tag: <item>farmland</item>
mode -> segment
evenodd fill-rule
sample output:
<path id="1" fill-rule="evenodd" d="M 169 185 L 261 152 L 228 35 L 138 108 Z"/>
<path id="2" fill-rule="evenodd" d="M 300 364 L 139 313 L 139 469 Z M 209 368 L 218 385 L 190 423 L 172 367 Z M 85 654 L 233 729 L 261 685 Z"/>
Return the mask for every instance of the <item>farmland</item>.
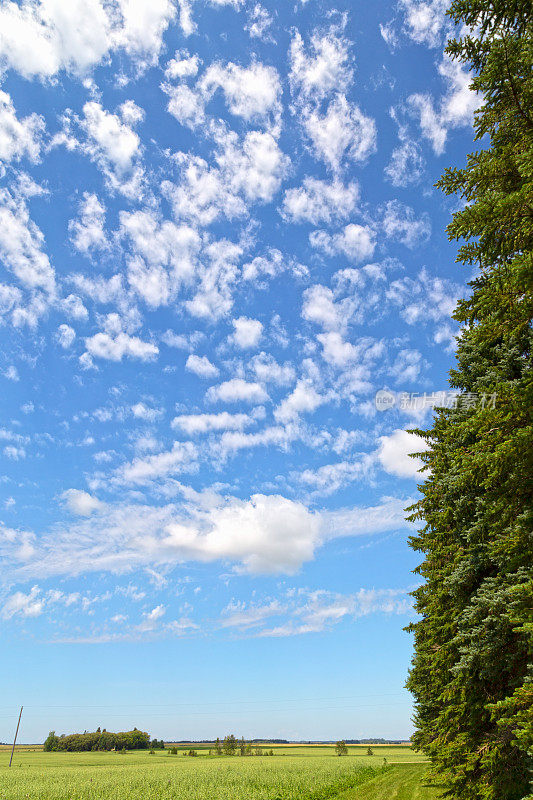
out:
<path id="1" fill-rule="evenodd" d="M 209 757 L 206 750 L 198 749 L 198 758 L 186 757 L 183 750 L 174 756 L 164 752 L 152 755 L 144 751 L 121 753 L 48 753 L 32 748 L 17 748 L 12 768 L 8 769 L 9 753 L 6 749 L 0 753 L 0 796 L 4 800 L 108 800 L 222 800 L 325 800 L 330 797 L 351 800 L 380 800 L 388 791 L 387 798 L 401 797 L 406 799 L 432 800 L 437 796 L 421 788 L 421 793 L 396 795 L 384 787 L 405 784 L 418 787 L 422 785 L 424 769 L 423 758 L 406 746 L 389 746 L 373 747 L 373 756 L 368 756 L 366 746 L 350 746 L 348 756 L 337 758 L 331 745 L 274 747 L 274 757 Z"/>

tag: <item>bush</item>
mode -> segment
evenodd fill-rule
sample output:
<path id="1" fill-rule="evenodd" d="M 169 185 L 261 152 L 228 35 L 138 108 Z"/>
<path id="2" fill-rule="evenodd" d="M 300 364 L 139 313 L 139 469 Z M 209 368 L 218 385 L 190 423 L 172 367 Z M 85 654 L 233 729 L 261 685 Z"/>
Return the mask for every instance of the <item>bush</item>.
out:
<path id="1" fill-rule="evenodd" d="M 368 747 L 367 750 L 367 756 L 371 756 L 373 755 L 373 751 L 371 747 Z"/>

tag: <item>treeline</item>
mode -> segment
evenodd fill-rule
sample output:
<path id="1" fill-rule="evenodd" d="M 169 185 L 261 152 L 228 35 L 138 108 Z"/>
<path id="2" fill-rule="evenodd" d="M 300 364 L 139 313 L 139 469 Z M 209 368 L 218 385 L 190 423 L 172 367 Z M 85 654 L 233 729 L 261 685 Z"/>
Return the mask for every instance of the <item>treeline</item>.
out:
<path id="1" fill-rule="evenodd" d="M 411 546 L 424 557 L 415 571 L 424 581 L 414 593 L 417 621 L 409 627 L 415 633 L 415 652 L 408 685 L 416 700 L 414 745 L 432 760 L 434 777 L 445 797 L 461 800 L 523 800 L 531 797 L 533 726 L 532 616 L 533 578 L 533 327 L 533 5 L 531 0 L 453 0 L 448 13 L 460 37 L 449 41 L 446 54 L 457 62 L 453 69 L 471 70 L 479 107 L 474 121 L 478 149 L 469 155 L 464 166 L 447 169 L 438 184 L 457 209 L 448 228 L 449 238 L 461 242 L 457 258 L 472 277 L 469 293 L 458 305 L 453 317 L 462 326 L 457 345 L 456 364 L 450 375 L 450 386 L 460 391 L 455 407 L 438 409 L 431 430 L 420 432 L 430 447 L 420 455 L 427 468 L 419 502 L 413 506 L 411 520 L 420 522 L 419 533 L 411 538 Z"/>
<path id="2" fill-rule="evenodd" d="M 155 749 L 164 749 L 164 740 L 151 739 L 148 733 L 141 731 L 136 728 L 130 731 L 122 732 L 112 732 L 99 728 L 94 732 L 88 732 L 57 736 L 54 730 L 50 732 L 44 744 L 44 751 L 64 751 L 73 752 L 96 751 Z"/>
<path id="3" fill-rule="evenodd" d="M 257 745 L 253 746 L 253 742 L 257 742 L 257 740 L 246 742 L 243 737 L 238 741 L 233 734 L 225 736 L 222 741 L 217 737 L 214 746 L 213 751 L 215 755 L 226 755 L 233 756 L 237 754 L 241 756 L 251 756 L 274 755 L 273 750 L 263 750 L 263 748 Z M 208 752 L 211 754 L 211 750 Z"/>

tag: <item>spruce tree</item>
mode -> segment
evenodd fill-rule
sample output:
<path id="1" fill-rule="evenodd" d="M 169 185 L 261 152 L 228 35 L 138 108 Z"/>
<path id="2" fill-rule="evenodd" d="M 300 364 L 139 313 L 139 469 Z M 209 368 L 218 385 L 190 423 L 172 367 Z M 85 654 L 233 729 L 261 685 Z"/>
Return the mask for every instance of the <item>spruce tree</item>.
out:
<path id="1" fill-rule="evenodd" d="M 533 729 L 532 620 L 533 574 L 533 419 L 532 319 L 533 311 L 533 6 L 531 0 L 454 0 L 448 14 L 460 27 L 461 37 L 449 42 L 447 52 L 473 69 L 472 88 L 480 93 L 480 108 L 476 115 L 475 132 L 481 148 L 469 156 L 465 167 L 446 170 L 438 185 L 448 195 L 457 195 L 464 203 L 448 227 L 449 238 L 463 240 L 456 259 L 475 273 L 469 296 L 460 302 L 454 316 L 461 324 L 456 367 L 450 372 L 450 384 L 460 392 L 455 408 L 438 410 L 430 431 L 417 431 L 431 447 L 421 456 L 428 468 L 420 500 L 410 511 L 423 525 L 410 544 L 425 557 L 417 571 L 425 582 L 414 594 L 419 621 L 410 627 L 415 633 L 415 652 L 407 686 L 415 696 L 415 745 L 431 757 L 435 780 L 444 786 L 448 797 L 464 800 L 520 800 L 529 796 Z"/>

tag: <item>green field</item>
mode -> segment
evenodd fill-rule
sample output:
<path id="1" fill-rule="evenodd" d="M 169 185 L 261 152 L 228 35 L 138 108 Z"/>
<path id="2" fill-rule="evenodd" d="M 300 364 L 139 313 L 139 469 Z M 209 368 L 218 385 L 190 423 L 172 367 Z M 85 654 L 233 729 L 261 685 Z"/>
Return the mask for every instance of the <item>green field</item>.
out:
<path id="1" fill-rule="evenodd" d="M 275 757 L 209 757 L 206 750 L 200 750 L 197 759 L 184 756 L 182 752 L 173 756 L 164 751 L 151 755 L 144 751 L 134 751 L 127 753 L 51 753 L 25 748 L 16 749 L 12 768 L 8 769 L 9 751 L 3 750 L 0 754 L 0 800 L 141 800 L 280 800 L 325 800 L 330 797 L 354 800 L 431 800 L 436 797 L 423 787 L 424 766 L 422 757 L 405 746 L 373 746 L 374 756 L 366 756 L 366 747 L 349 747 L 349 756 L 338 758 L 331 746 L 273 747 Z M 418 793 L 393 793 L 402 781 Z"/>

